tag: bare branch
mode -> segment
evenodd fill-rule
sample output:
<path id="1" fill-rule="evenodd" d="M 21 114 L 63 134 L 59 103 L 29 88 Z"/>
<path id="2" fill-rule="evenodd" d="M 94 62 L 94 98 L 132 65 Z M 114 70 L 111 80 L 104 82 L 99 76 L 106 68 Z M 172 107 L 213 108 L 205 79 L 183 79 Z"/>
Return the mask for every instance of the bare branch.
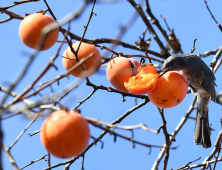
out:
<path id="1" fill-rule="evenodd" d="M 202 54 L 198 53 L 200 54 L 195 54 L 198 56 L 202 58 L 203 58 L 207 57 L 211 55 L 215 55 L 219 50 L 221 48 L 218 48 L 218 49 L 206 51 L 206 52 Z"/>
<path id="2" fill-rule="evenodd" d="M 21 170 L 39 161 L 45 159 L 43 160 L 48 160 L 45 158 L 49 155 L 45 155 L 40 158 L 36 160 L 32 161 L 28 164 L 19 169 L 20 170 Z"/>
<path id="3" fill-rule="evenodd" d="M 197 99 L 197 97 L 195 96 L 191 103 L 190 107 L 187 112 L 185 116 L 181 118 L 181 120 L 175 129 L 171 136 L 170 141 L 170 146 L 172 142 L 174 140 L 176 136 L 179 132 L 180 130 L 186 122 L 190 116 L 190 115 L 194 109 L 194 106 Z M 157 159 L 154 163 L 152 169 L 153 170 L 157 170 L 160 162 L 162 159 L 165 152 L 165 148 L 163 148 L 159 154 Z"/>
<path id="4" fill-rule="evenodd" d="M 214 67 L 215 67 L 217 62 L 221 56 L 222 52 L 222 47 L 220 47 L 215 56 L 211 63 L 210 62 L 210 67 L 212 71 L 214 71 Z"/>
<path id="5" fill-rule="evenodd" d="M 160 16 L 163 20 L 169 32 L 170 31 L 171 32 L 172 31 L 169 26 L 165 18 L 161 15 Z"/>
<path id="6" fill-rule="evenodd" d="M 195 50 L 195 44 L 197 39 L 195 38 L 193 43 L 193 47 L 191 51 L 192 54 Z"/>
<path id="7" fill-rule="evenodd" d="M 215 22 L 219 28 L 222 33 L 222 27 L 217 21 L 213 15 L 210 9 L 209 8 L 209 7 L 206 0 L 204 0 L 204 1 L 206 5 L 206 7 L 210 14 L 212 18 Z"/>
<path id="8" fill-rule="evenodd" d="M 159 132 L 159 130 L 154 130 L 147 127 L 146 125 L 142 124 L 137 125 L 133 126 L 119 126 L 112 124 L 100 121 L 101 120 L 95 119 L 94 119 L 86 117 L 86 120 L 90 121 L 88 122 L 90 123 L 104 125 L 107 127 L 115 129 L 131 130 L 138 129 L 142 129 L 146 131 L 158 134 Z"/>
<path id="9" fill-rule="evenodd" d="M 6 148 L 2 143 L 1 146 L 2 149 L 6 154 L 9 159 L 9 160 L 12 165 L 14 169 L 15 170 L 19 170 L 19 168 L 12 155 L 8 149 L 9 148 Z"/>
<path id="10" fill-rule="evenodd" d="M 149 30 L 152 34 L 154 39 L 155 39 L 161 50 L 161 52 L 167 56 L 171 56 L 170 55 L 168 51 L 164 46 L 162 42 L 156 33 L 154 29 L 147 18 L 142 8 L 139 4 L 135 4 L 137 3 L 133 0 L 128 0 L 128 1 L 135 9 L 139 14 L 141 17 L 143 21 L 146 25 Z"/>
<path id="11" fill-rule="evenodd" d="M 10 151 L 12 147 L 16 144 L 21 137 L 26 131 L 35 121 L 36 120 L 38 119 L 39 115 L 38 113 L 35 118 L 25 127 L 15 140 L 10 146 L 8 149 L 8 151 Z"/>
<path id="12" fill-rule="evenodd" d="M 209 156 L 205 158 L 204 162 L 202 163 L 205 163 L 211 160 L 214 156 L 216 152 L 218 152 L 219 147 L 218 147 L 221 140 L 222 131 L 219 132 L 219 133 L 216 141 L 213 149 Z"/>
<path id="13" fill-rule="evenodd" d="M 201 159 L 201 157 L 200 157 L 196 159 L 187 163 L 187 164 L 182 167 L 176 170 L 182 170 L 184 168 L 189 167 L 187 168 L 191 167 L 189 165 Z"/>
<path id="14" fill-rule="evenodd" d="M 183 170 L 192 169 L 200 167 L 205 167 L 211 164 L 215 163 L 216 160 L 213 160 L 206 163 L 203 163 L 195 165 L 189 166 L 190 167 L 185 167 L 182 169 L 180 168 L 175 170 Z M 217 162 L 218 162 L 222 161 L 222 157 L 218 159 Z"/>
<path id="15" fill-rule="evenodd" d="M 163 123 L 163 129 L 162 127 L 164 134 L 166 143 L 165 146 L 165 153 L 164 164 L 164 168 L 162 169 L 166 170 L 167 168 L 167 166 L 169 158 L 169 151 L 171 143 L 170 138 L 170 136 L 167 130 L 167 128 L 166 123 L 167 123 L 164 116 L 164 110 L 159 108 L 158 107 L 159 112 L 160 112 Z"/>
<path id="16" fill-rule="evenodd" d="M 55 168 L 59 166 L 68 164 L 72 163 L 71 164 L 77 160 L 77 159 L 83 155 L 93 146 L 103 138 L 103 137 L 109 132 L 105 130 L 96 140 L 89 145 L 87 147 L 80 155 L 69 160 L 65 162 L 54 165 L 50 167 L 43 169 L 45 170 L 49 170 L 53 168 Z M 147 103 L 149 102 L 146 100 L 143 102 L 142 102 L 131 109 L 130 109 L 124 114 L 120 117 L 114 121 L 113 120 L 112 124 L 116 124 L 119 123 L 126 117 L 136 110 L 143 106 Z"/>
<path id="17" fill-rule="evenodd" d="M 111 134 L 114 134 L 112 135 L 117 136 L 124 139 L 132 142 L 132 143 L 141 145 L 147 147 L 161 148 L 165 148 L 165 146 L 154 145 L 152 144 L 148 144 L 134 140 L 132 137 L 127 137 L 116 132 L 112 130 L 109 129 L 111 128 L 107 128 L 92 122 L 89 122 L 94 126 L 100 128 Z M 172 147 L 170 148 L 169 146 L 169 149 L 175 149 L 178 147 Z"/>
<path id="18" fill-rule="evenodd" d="M 81 101 L 80 101 L 78 105 L 71 110 L 76 110 L 79 106 L 91 97 L 91 96 L 98 90 L 94 88 L 94 89 L 86 98 Z"/>
<path id="19" fill-rule="evenodd" d="M 152 24 L 155 24 L 162 34 L 170 48 L 170 49 L 172 52 L 172 53 L 176 54 L 176 49 L 175 51 L 174 47 L 169 39 L 167 34 L 166 32 L 162 27 L 159 22 L 155 17 L 152 12 L 149 4 L 149 0 L 146 0 L 146 11 L 151 18 L 152 22 L 154 23 Z"/>
<path id="20" fill-rule="evenodd" d="M 24 0 L 22 1 L 14 1 L 14 4 L 12 5 L 10 5 L 6 7 L 0 7 L 0 12 L 3 12 L 8 9 L 15 6 L 22 4 L 32 2 L 36 2 L 41 0 Z"/>
<path id="21" fill-rule="evenodd" d="M 142 48 L 141 46 L 135 46 L 119 40 L 106 38 L 96 39 L 92 39 L 92 40 L 84 38 L 83 41 L 83 42 L 92 44 L 96 45 L 94 44 L 109 43 L 110 43 L 123 46 L 123 47 L 132 49 L 140 51 L 144 51 L 144 53 L 146 49 Z M 150 50 L 147 49 L 147 51 L 148 53 L 161 58 L 165 58 L 164 59 L 168 57 L 168 55 L 164 55 L 154 51 Z M 70 32 L 68 32 L 68 35 L 73 39 L 79 40 L 82 38 Z M 66 29 L 61 28 L 64 30 Z"/>
<path id="22" fill-rule="evenodd" d="M 17 19 L 22 20 L 24 17 L 11 11 L 7 10 L 2 10 L 2 8 L 0 5 L 0 12 L 7 14 L 9 17 L 7 19 L 0 21 L 0 24 L 7 22 L 13 19 Z"/>

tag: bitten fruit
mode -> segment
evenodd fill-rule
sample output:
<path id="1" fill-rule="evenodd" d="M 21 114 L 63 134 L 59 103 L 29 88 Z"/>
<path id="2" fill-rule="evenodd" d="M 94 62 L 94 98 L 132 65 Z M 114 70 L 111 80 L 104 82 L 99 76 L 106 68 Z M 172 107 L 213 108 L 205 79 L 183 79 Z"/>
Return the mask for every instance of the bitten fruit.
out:
<path id="1" fill-rule="evenodd" d="M 187 93 L 187 90 L 188 86 L 186 81 L 184 77 L 180 74 L 176 72 L 168 72 L 163 75 L 163 76 L 159 78 L 156 86 L 152 91 L 148 92 L 148 96 L 152 103 L 158 107 L 163 108 L 168 108 L 176 106 L 181 103 L 184 99 Z"/>
<path id="2" fill-rule="evenodd" d="M 138 73 L 138 69 L 140 65 L 138 61 L 132 58 L 118 57 L 111 59 L 108 64 L 106 70 L 106 74 L 108 79 L 113 86 L 118 90 L 124 92 L 128 92 L 128 91 L 124 86 L 124 82 L 128 82 L 130 77 L 134 76 Z"/>
<path id="3" fill-rule="evenodd" d="M 146 64 L 141 65 L 138 71 L 140 72 L 135 76 L 130 77 L 128 82 L 125 82 L 124 85 L 128 91 L 134 94 L 143 94 L 147 93 L 155 88 L 156 85 L 158 80 L 159 75 L 157 72 L 156 68 L 151 64 L 148 63 Z"/>
<path id="4" fill-rule="evenodd" d="M 35 14 L 31 14 L 24 18 L 21 23 L 19 29 L 19 36 L 23 43 L 29 47 L 35 49 L 37 49 L 42 37 L 42 32 L 43 28 L 49 24 L 53 23 L 55 22 L 53 18 L 52 17 L 48 15 L 44 15 L 41 13 L 33 13 Z M 60 30 L 56 29 L 52 31 L 47 35 L 42 47 L 40 50 L 43 51 L 48 49 L 52 47 L 56 42 L 58 38 L 59 34 L 59 31 Z"/>
<path id="5" fill-rule="evenodd" d="M 89 58 L 85 60 L 82 64 L 83 65 L 85 70 L 83 74 L 83 72 L 80 66 L 79 66 L 70 73 L 71 74 L 74 76 L 83 78 L 87 76 L 87 77 L 93 74 L 100 68 L 101 64 L 101 57 L 100 53 L 97 48 L 93 45 L 82 42 L 79 49 L 78 54 L 78 59 L 81 60 L 87 57 Z M 71 50 L 70 47 L 66 47 L 68 48 L 64 51 L 62 61 L 64 66 L 66 70 L 68 70 L 78 63 L 75 59 L 76 59 L 76 57 Z M 79 41 L 74 43 L 73 44 L 72 46 L 76 52 L 80 42 Z M 89 56 L 90 56 L 92 53 L 93 55 L 94 56 L 90 57 Z"/>
<path id="6" fill-rule="evenodd" d="M 83 152 L 89 141 L 90 136 L 90 132 L 87 120 L 81 115 L 78 113 L 73 111 L 59 110 L 58 110 L 49 115 L 42 125 L 40 133 L 41 140 L 44 146 L 48 151 L 49 152 L 55 156 L 61 158 L 68 158 L 79 155 Z"/>

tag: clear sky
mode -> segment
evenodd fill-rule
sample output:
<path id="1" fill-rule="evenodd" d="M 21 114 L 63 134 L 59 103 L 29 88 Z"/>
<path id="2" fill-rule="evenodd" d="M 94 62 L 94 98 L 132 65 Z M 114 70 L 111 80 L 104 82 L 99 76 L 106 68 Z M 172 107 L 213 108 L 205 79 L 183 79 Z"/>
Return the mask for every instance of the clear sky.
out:
<path id="1" fill-rule="evenodd" d="M 203 53 L 206 51 L 218 48 L 222 45 L 221 38 L 222 34 L 210 16 L 206 8 L 203 0 L 150 0 L 150 5 L 154 14 L 160 22 L 164 29 L 166 28 L 160 16 L 161 13 L 167 20 L 170 27 L 174 29 L 177 37 L 180 41 L 184 53 L 189 53 L 193 46 L 193 41 L 196 37 L 196 49 L 194 53 Z M 133 170 L 135 169 L 146 170 L 151 168 L 159 153 L 160 149 L 152 148 L 151 154 L 148 154 L 149 148 L 137 145 L 133 150 L 132 144 L 128 141 L 118 138 L 115 144 L 112 136 L 108 134 L 102 140 L 104 143 L 104 149 L 100 148 L 100 143 L 90 149 L 85 155 L 85 164 L 84 166 L 86 170 Z M 33 50 L 25 46 L 19 38 L 18 33 L 19 25 L 21 21 L 15 19 L 0 25 L 0 60 L 0 86 L 8 87 L 9 83 L 14 81 L 26 63 Z M 205 149 L 194 144 L 193 139 L 194 128 L 195 124 L 194 120 L 189 119 L 176 137 L 176 141 L 171 145 L 179 147 L 175 150 L 170 150 L 170 156 L 168 165 L 168 169 L 172 168 L 175 169 L 181 167 L 191 161 L 201 157 L 201 159 L 193 164 L 202 162 L 211 152 L 219 131 L 220 131 L 221 106 L 212 102 L 210 103 L 209 116 L 210 122 L 215 130 L 211 134 L 212 144 L 211 149 Z M 94 12 L 98 14 L 92 18 L 85 37 L 89 39 L 104 38 L 115 38 L 120 30 L 120 26 L 127 22 L 136 10 L 126 1 L 122 1 L 114 4 L 96 4 Z M 125 113 L 126 111 L 135 106 L 134 98 L 126 97 L 123 103 L 121 94 L 110 93 L 106 91 L 98 90 L 93 96 L 80 107 L 82 115 L 93 118 L 96 118 L 106 122 L 112 122 Z M 45 117 L 36 121 L 27 131 L 12 149 L 11 152 L 19 167 L 26 165 L 31 161 L 40 158 L 47 153 L 40 141 L 39 134 L 31 137 L 27 133 L 34 131 L 39 130 Z M 136 125 L 141 123 L 146 124 L 149 128 L 156 129 L 162 125 L 161 117 L 157 109 L 152 103 L 148 104 L 137 110 L 122 121 L 120 125 Z M 22 81 L 17 86 L 14 92 L 21 93 L 43 69 L 47 64 L 52 56 L 54 56 L 59 45 L 57 42 L 51 49 L 40 53 Z M 3 121 L 4 143 L 8 148 L 18 135 L 31 120 L 20 115 Z M 194 95 L 189 93 L 183 102 L 176 107 L 165 110 L 165 115 L 167 122 L 167 128 L 169 133 L 173 132 L 181 119 L 186 113 Z M 82 5 L 83 0 L 67 0 L 59 1 L 47 0 L 56 17 L 60 19 L 66 15 L 78 9 Z M 65 98 L 60 102 L 64 105 L 71 109 L 77 105 L 79 101 L 85 98 L 94 89 L 86 86 L 84 81 Z M 159 135 L 139 130 L 135 130 L 135 139 L 149 144 L 162 145 L 166 142 L 162 130 Z M 139 16 L 134 25 L 127 30 L 122 40 L 131 44 L 138 40 L 146 26 Z M 28 3 L 11 8 L 10 10 L 23 16 L 26 13 L 33 13 L 40 10 L 44 10 L 47 8 L 42 0 L 38 2 Z M 66 71 L 62 65 L 62 54 L 67 46 L 65 43 L 55 63 L 59 70 L 51 68 L 37 84 L 50 80 Z M 81 36 L 88 20 L 92 3 L 83 14 L 76 20 L 71 23 L 71 32 Z M 91 82 L 98 85 L 111 86 L 106 77 L 105 67 L 103 67 L 94 75 L 90 77 Z M 208 3 L 214 15 L 220 23 L 222 23 L 221 14 L 222 0 L 215 0 Z M 65 78 L 60 81 L 60 85 L 54 84 L 52 86 L 55 93 L 60 91 L 75 81 L 75 77 L 70 76 L 70 79 Z M 42 160 L 25 169 L 36 170 L 47 168 L 47 162 Z M 126 49 L 119 45 L 114 51 L 126 54 L 143 54 L 142 52 Z M 217 91 L 221 92 L 222 82 L 220 76 L 222 72 L 219 68 L 216 74 Z M 4 170 L 10 170 L 12 167 L 5 153 L 3 158 Z M 102 132 L 102 130 L 90 126 L 91 136 L 98 137 Z M 81 169 L 81 163 L 82 157 L 72 165 L 70 169 Z M 153 38 L 149 49 L 159 52 L 160 50 Z M 13 4 L 13 0 L 1 0 L 0 6 L 7 6 Z M 66 161 L 63 159 L 58 159 L 52 156 L 51 165 Z M 50 96 L 51 92 L 50 87 L 40 92 L 44 96 Z M 215 56 L 210 56 L 204 60 L 208 65 Z M 0 21 L 8 17 L 4 14 L 0 14 Z M 125 135 L 131 135 L 131 132 L 117 131 Z M 38 96 L 30 98 L 30 100 L 37 100 L 41 98 Z M 216 169 L 222 169 L 222 164 L 219 162 Z M 166 43 L 158 30 L 157 32 L 166 46 Z M 61 32 L 58 39 L 63 40 Z M 152 34 L 147 34 L 146 38 L 152 37 Z M 163 166 L 163 162 L 160 163 L 160 170 Z M 104 57 L 111 57 L 110 53 Z M 191 115 L 195 117 L 195 110 Z M 55 169 L 64 169 L 63 166 Z M 67 29 L 67 24 L 62 27 Z M 103 56 L 105 51 L 100 51 Z M 0 98 L 4 94 L 0 92 Z M 104 45 L 109 47 L 109 43 Z"/>

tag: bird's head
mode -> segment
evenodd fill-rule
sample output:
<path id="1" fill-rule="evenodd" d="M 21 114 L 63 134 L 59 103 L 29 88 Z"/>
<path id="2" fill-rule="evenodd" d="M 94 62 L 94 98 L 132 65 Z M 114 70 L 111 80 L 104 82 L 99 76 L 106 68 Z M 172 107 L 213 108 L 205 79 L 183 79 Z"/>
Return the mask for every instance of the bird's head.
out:
<path id="1" fill-rule="evenodd" d="M 180 55 L 174 54 L 176 55 L 173 55 L 167 58 L 164 63 L 163 65 L 163 69 L 162 69 L 158 72 L 162 72 L 161 76 L 167 72 L 170 71 L 177 71 L 182 70 L 185 66 L 185 60 L 186 62 L 185 58 Z"/>

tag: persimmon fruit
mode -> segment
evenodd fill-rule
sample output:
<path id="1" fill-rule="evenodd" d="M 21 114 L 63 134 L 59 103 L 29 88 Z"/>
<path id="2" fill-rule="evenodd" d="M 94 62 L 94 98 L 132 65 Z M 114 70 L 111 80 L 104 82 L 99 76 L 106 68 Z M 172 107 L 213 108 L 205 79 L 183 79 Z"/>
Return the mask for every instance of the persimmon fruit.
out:
<path id="1" fill-rule="evenodd" d="M 43 28 L 49 24 L 53 23 L 55 22 L 53 18 L 52 17 L 48 15 L 44 15 L 41 13 L 33 13 L 35 14 L 31 14 L 24 18 L 21 23 L 19 29 L 19 36 L 22 42 L 29 47 L 35 49 L 37 49 L 42 37 L 42 32 Z M 59 34 L 59 30 L 57 29 L 56 29 L 52 31 L 47 35 L 42 47 L 40 50 L 43 51 L 48 49 L 52 47 L 56 42 L 58 38 Z"/>
<path id="2" fill-rule="evenodd" d="M 74 76 L 83 78 L 87 76 L 87 77 L 93 74 L 100 68 L 101 64 L 101 56 L 99 50 L 93 45 L 82 42 L 79 49 L 78 54 L 78 59 L 80 60 L 90 56 L 91 54 L 95 54 L 93 56 L 85 60 L 82 64 L 83 65 L 85 70 L 83 74 L 83 72 L 80 66 L 79 66 L 70 73 L 71 74 Z M 64 51 L 62 61 L 64 66 L 66 70 L 68 70 L 78 63 L 75 59 L 76 59 L 76 57 L 71 50 L 71 48 L 70 47 L 66 47 L 68 48 Z M 74 43 L 73 44 L 72 46 L 76 52 L 80 42 L 79 41 Z"/>
<path id="3" fill-rule="evenodd" d="M 118 90 L 124 92 L 128 92 L 128 91 L 124 86 L 124 82 L 128 82 L 130 77 L 134 76 L 138 73 L 138 69 L 140 65 L 138 61 L 132 58 L 118 57 L 111 59 L 107 65 L 106 72 L 107 78 L 112 85 Z"/>
<path id="4" fill-rule="evenodd" d="M 147 63 L 140 66 L 139 71 L 138 69 L 139 73 L 137 75 L 130 77 L 128 82 L 124 82 L 124 85 L 128 91 L 134 94 L 143 94 L 147 93 L 155 88 L 156 85 L 158 80 L 159 75 L 157 72 L 156 68 L 151 64 Z"/>
<path id="5" fill-rule="evenodd" d="M 83 152 L 89 141 L 90 136 L 90 132 L 88 123 L 86 119 L 80 114 L 73 111 L 59 110 L 54 112 L 50 115 L 47 118 L 44 122 L 41 128 L 40 133 L 41 140 L 44 146 L 48 151 L 49 152 L 55 156 L 61 158 L 68 158 L 79 155 Z"/>
<path id="6" fill-rule="evenodd" d="M 163 108 L 168 108 L 176 106 L 181 103 L 184 99 L 187 93 L 187 90 L 188 86 L 186 81 L 184 77 L 180 74 L 176 72 L 168 72 L 158 79 L 156 87 L 151 91 L 148 92 L 148 96 L 152 103 L 158 107 Z"/>

